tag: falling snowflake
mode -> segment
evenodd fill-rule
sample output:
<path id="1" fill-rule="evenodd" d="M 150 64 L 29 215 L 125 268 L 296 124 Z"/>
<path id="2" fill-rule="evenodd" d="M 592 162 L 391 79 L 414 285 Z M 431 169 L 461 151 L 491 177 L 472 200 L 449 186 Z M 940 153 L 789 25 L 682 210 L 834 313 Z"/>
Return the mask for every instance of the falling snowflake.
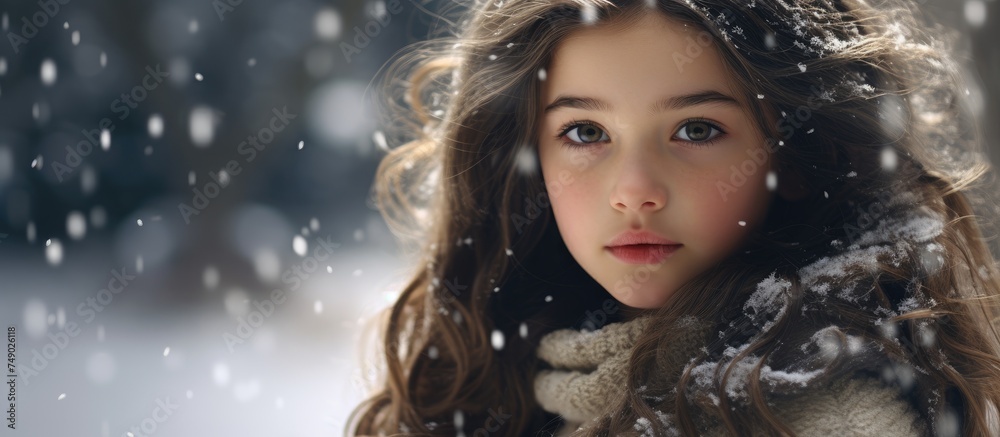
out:
<path id="1" fill-rule="evenodd" d="M 886 146 L 882 149 L 881 156 L 881 166 L 883 170 L 887 171 L 891 171 L 895 170 L 898 164 L 898 158 L 895 150 L 890 146 Z"/>
<path id="2" fill-rule="evenodd" d="M 57 79 L 57 68 L 55 63 L 51 58 L 47 58 L 42 61 L 40 75 L 42 83 L 46 86 L 53 86 Z"/>
<path id="3" fill-rule="evenodd" d="M 58 239 L 48 239 L 46 242 L 46 249 L 45 253 L 47 262 L 51 265 L 57 266 L 62 263 L 63 255 L 63 249 L 61 243 Z"/>
<path id="4" fill-rule="evenodd" d="M 966 0 L 964 7 L 964 15 L 967 22 L 974 27 L 980 27 L 984 25 L 987 19 L 987 15 L 986 4 L 981 0 Z"/>
<path id="5" fill-rule="evenodd" d="M 588 25 L 592 25 L 596 23 L 598 18 L 598 12 L 596 8 L 593 4 L 589 3 L 585 3 L 581 9 L 581 18 L 584 23 Z"/>
<path id="6" fill-rule="evenodd" d="M 162 136 L 164 129 L 164 122 L 162 116 L 158 114 L 154 114 L 149 117 L 147 124 L 147 129 L 150 137 L 154 138 L 158 138 Z"/>
<path id="7" fill-rule="evenodd" d="M 387 152 L 390 151 L 385 135 L 382 131 L 375 131 L 373 134 L 373 140 L 376 145 L 379 149 Z"/>
<path id="8" fill-rule="evenodd" d="M 339 13 L 335 10 L 331 8 L 326 8 L 319 11 L 314 18 L 314 29 L 317 36 L 323 40 L 332 41 L 338 38 L 341 32 L 342 26 L 342 20 Z"/>
<path id="9" fill-rule="evenodd" d="M 210 145 L 213 140 L 215 133 L 215 128 L 218 121 L 215 113 L 211 108 L 204 106 L 198 106 L 193 108 L 189 116 L 188 125 L 190 138 L 196 147 L 206 147 Z"/>
<path id="10" fill-rule="evenodd" d="M 767 48 L 767 49 L 772 50 L 776 48 L 777 47 L 777 43 L 775 35 L 773 33 L 769 33 L 765 35 L 765 37 L 764 41 Z"/>
<path id="11" fill-rule="evenodd" d="M 518 171 L 522 174 L 527 175 L 532 175 L 538 173 L 539 165 L 534 150 L 528 146 L 524 146 L 519 148 L 516 154 L 516 163 Z"/>
<path id="12" fill-rule="evenodd" d="M 502 350 L 504 346 L 505 337 L 503 333 L 499 330 L 493 330 L 491 337 L 491 343 L 494 349 L 498 351 Z"/>
<path id="13" fill-rule="evenodd" d="M 777 176 L 774 171 L 769 171 L 766 178 L 766 185 L 769 191 L 774 191 L 777 187 L 778 181 Z"/>
<path id="14" fill-rule="evenodd" d="M 211 290 L 215 289 L 219 284 L 220 279 L 220 275 L 218 269 L 211 265 L 205 267 L 202 276 L 202 282 L 206 289 Z"/>
<path id="15" fill-rule="evenodd" d="M 298 256 L 304 257 L 308 250 L 308 243 L 305 238 L 300 235 L 295 235 L 293 239 L 293 250 Z"/>
<path id="16" fill-rule="evenodd" d="M 110 131 L 107 129 L 103 129 L 101 132 L 100 141 L 102 149 L 106 151 L 110 148 L 111 144 L 111 140 Z"/>
<path id="17" fill-rule="evenodd" d="M 72 211 L 67 216 L 66 224 L 67 232 L 71 239 L 77 240 L 83 239 L 86 234 L 86 220 L 83 214 L 78 211 Z"/>

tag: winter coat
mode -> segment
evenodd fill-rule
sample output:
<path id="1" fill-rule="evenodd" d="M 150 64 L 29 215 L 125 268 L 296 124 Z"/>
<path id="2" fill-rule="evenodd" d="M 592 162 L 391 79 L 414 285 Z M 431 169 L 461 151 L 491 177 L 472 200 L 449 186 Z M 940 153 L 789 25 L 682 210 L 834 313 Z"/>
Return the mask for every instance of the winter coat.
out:
<path id="1" fill-rule="evenodd" d="M 561 415 L 566 422 L 556 435 L 567 435 L 607 411 L 626 385 L 626 370 L 631 348 L 651 319 L 645 316 L 628 321 L 608 324 L 593 332 L 560 329 L 542 337 L 536 353 L 551 369 L 540 370 L 534 381 L 535 396 L 543 410 Z M 870 372 L 846 372 L 837 377 L 782 396 L 773 397 L 772 411 L 800 437 L 858 436 L 906 437 L 931 435 L 935 424 L 923 410 L 906 398 L 897 386 L 885 383 Z M 828 300 L 837 299 L 851 303 L 864 304 L 865 287 L 832 288 L 833 279 L 853 268 L 872 270 L 874 258 L 894 263 L 916 253 L 932 264 L 941 248 L 932 241 L 943 230 L 943 220 L 928 209 L 914 207 L 896 215 L 882 217 L 848 241 L 835 241 L 832 246 L 842 250 L 799 269 L 799 280 L 805 292 L 803 311 L 821 311 Z M 668 364 L 675 368 L 661 376 L 674 384 L 686 365 L 705 347 L 708 331 L 707 324 L 681 320 L 683 334 L 671 339 Z M 790 284 L 773 275 L 760 283 L 743 309 L 760 317 L 754 321 L 762 332 L 770 328 L 769 320 L 785 311 L 781 291 Z M 806 371 L 798 373 L 765 367 L 760 374 L 762 387 L 806 387 L 812 374 Z M 875 345 L 868 340 L 847 336 L 851 355 L 861 361 L 877 363 L 871 369 L 888 362 Z M 921 296 L 908 296 L 905 302 L 893 308 L 871 308 L 873 324 L 921 305 Z M 693 381 L 707 384 L 697 392 L 712 393 L 713 371 L 728 361 L 705 362 L 692 369 Z M 650 435 L 649 420 L 658 420 L 668 428 L 674 427 L 671 416 L 657 411 L 657 417 L 640 419 L 635 425 L 637 434 Z M 724 427 L 717 423 L 701 435 L 728 436 Z M 822 328 L 802 328 L 815 330 L 814 340 L 841 327 L 829 326 Z M 731 398 L 747 397 L 738 384 L 734 388 L 726 387 Z M 904 195 L 897 195 L 896 203 L 914 200 Z M 736 354 L 727 352 L 729 359 Z"/>

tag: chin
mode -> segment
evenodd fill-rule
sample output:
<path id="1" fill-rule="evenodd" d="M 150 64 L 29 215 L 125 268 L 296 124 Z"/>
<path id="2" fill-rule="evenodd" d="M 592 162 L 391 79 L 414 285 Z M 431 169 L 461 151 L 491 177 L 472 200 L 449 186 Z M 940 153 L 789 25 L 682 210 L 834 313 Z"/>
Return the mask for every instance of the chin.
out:
<path id="1" fill-rule="evenodd" d="M 643 295 L 639 292 L 627 297 L 618 298 L 619 303 L 627 307 L 634 309 L 656 309 L 661 307 L 666 302 L 668 295 L 658 296 L 653 296 Z"/>

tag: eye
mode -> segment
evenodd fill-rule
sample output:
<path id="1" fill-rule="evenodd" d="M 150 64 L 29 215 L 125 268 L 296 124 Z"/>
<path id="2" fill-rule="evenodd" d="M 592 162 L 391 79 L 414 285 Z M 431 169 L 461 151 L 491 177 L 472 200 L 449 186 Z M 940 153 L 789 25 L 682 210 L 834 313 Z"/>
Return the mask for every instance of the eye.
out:
<path id="1" fill-rule="evenodd" d="M 565 136 L 573 143 L 583 144 L 587 144 L 608 141 L 610 140 L 609 136 L 599 127 L 591 123 L 574 123 L 564 128 L 560 137 Z"/>
<path id="2" fill-rule="evenodd" d="M 692 143 L 702 143 L 707 144 L 713 142 L 720 135 L 725 133 L 719 128 L 710 122 L 698 120 L 694 120 L 686 123 L 679 129 L 676 135 L 681 141 Z"/>

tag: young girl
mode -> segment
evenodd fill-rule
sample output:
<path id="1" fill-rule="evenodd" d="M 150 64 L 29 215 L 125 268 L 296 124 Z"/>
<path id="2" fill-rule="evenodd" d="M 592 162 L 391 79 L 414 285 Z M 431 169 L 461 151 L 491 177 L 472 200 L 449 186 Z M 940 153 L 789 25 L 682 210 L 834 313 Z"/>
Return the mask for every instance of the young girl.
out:
<path id="1" fill-rule="evenodd" d="M 948 47 L 931 37 L 906 3 L 882 0 L 684 0 L 479 0 L 460 16 L 458 38 L 433 40 L 386 71 L 387 113 L 403 145 L 391 150 L 378 170 L 376 200 L 397 235 L 414 238 L 417 270 L 383 321 L 384 384 L 352 413 L 351 435 L 764 435 L 837 436 L 998 435 L 997 407 L 1000 402 L 1000 337 L 996 331 L 1000 275 L 973 212 L 974 187 L 988 172 Z"/>

